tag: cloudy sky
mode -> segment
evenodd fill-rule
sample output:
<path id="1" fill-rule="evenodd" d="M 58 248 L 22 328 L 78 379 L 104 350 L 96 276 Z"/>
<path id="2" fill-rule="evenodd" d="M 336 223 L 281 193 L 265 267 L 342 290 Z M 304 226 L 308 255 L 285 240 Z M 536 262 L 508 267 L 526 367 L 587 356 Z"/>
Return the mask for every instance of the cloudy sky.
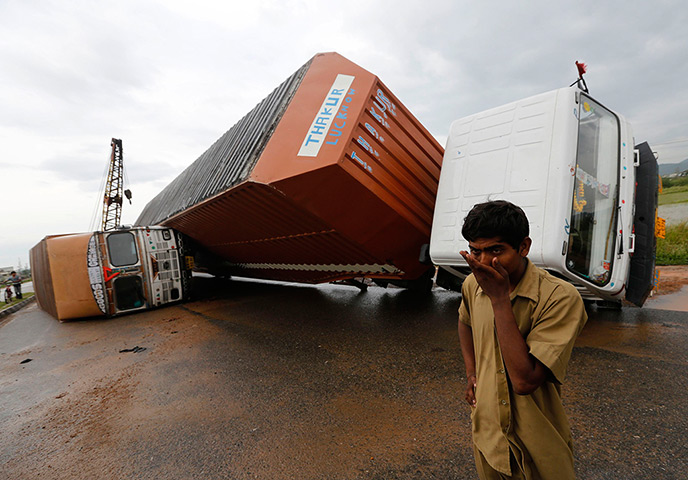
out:
<path id="1" fill-rule="evenodd" d="M 123 206 L 123 223 L 133 223 L 147 202 L 247 112 L 316 53 L 335 51 L 377 75 L 444 145 L 450 123 L 454 119 L 535 94 L 569 85 L 576 79 L 575 60 L 589 64 L 586 79 L 592 95 L 631 121 L 637 141 L 648 141 L 659 154 L 661 163 L 673 163 L 688 158 L 688 5 L 683 0 L 554 2 L 365 0 L 330 1 L 303 0 L 195 1 L 167 0 L 0 0 L 0 177 L 4 201 L 0 216 L 0 267 L 28 264 L 28 250 L 47 234 L 89 231 L 100 201 L 112 137 L 123 139 L 125 166 L 134 204 Z"/>

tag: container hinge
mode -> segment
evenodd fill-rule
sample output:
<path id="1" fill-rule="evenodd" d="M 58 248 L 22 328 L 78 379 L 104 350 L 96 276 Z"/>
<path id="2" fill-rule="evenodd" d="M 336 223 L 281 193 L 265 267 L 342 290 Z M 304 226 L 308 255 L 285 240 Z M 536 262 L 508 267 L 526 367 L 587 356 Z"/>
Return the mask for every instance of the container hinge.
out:
<path id="1" fill-rule="evenodd" d="M 634 149 L 634 158 L 633 163 L 634 167 L 639 167 L 640 165 L 640 153 L 638 149 Z"/>

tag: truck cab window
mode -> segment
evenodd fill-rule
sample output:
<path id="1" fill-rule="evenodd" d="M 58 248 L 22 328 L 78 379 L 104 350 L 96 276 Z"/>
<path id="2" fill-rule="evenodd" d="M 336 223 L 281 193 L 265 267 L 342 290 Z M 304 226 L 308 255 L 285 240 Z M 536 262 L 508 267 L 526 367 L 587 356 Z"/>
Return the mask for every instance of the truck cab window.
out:
<path id="1" fill-rule="evenodd" d="M 614 114 L 588 97 L 582 96 L 579 106 L 579 125 L 577 155 L 567 258 L 566 263 L 569 270 L 597 285 L 604 285 L 609 281 L 615 255 L 614 246 L 616 237 L 619 154 L 619 122 Z"/>
<path id="2" fill-rule="evenodd" d="M 145 299 L 143 291 L 143 283 L 141 277 L 137 276 L 125 276 L 123 277 L 117 277 L 114 281 L 114 287 L 116 308 L 121 311 L 124 310 L 130 310 L 140 308 L 145 306 Z"/>
<path id="3" fill-rule="evenodd" d="M 129 232 L 117 232 L 117 233 L 108 234 L 107 241 L 108 252 L 111 265 L 118 267 L 138 264 L 138 257 L 135 239 L 133 234 Z"/>

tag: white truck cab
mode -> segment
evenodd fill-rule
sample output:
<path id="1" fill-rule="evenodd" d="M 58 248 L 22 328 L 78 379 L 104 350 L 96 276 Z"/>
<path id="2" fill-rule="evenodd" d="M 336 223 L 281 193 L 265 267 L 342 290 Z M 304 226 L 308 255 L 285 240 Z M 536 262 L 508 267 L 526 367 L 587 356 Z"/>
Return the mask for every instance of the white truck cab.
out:
<path id="1" fill-rule="evenodd" d="M 463 219 L 475 204 L 491 200 L 507 200 L 521 207 L 529 219 L 532 242 L 529 257 L 533 263 L 574 284 L 585 298 L 620 303 L 625 297 L 640 307 L 652 288 L 655 245 L 654 228 L 657 204 L 657 163 L 647 144 L 643 144 L 643 173 L 639 174 L 641 155 L 635 147 L 631 125 L 620 115 L 610 110 L 576 86 L 545 93 L 457 120 L 451 125 L 440 176 L 429 250 L 432 262 L 440 267 L 438 283 L 449 274 L 461 279 L 471 272 L 458 251 L 468 250 L 468 244 L 461 234 Z M 642 239 L 636 239 L 639 229 Z"/>

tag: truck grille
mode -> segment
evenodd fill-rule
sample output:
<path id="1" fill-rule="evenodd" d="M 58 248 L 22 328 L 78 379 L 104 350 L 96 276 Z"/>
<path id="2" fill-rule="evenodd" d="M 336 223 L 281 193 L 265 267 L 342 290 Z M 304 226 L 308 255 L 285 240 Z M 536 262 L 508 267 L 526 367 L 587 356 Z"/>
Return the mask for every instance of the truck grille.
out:
<path id="1" fill-rule="evenodd" d="M 158 269 L 159 271 L 158 276 L 160 280 L 180 279 L 179 268 L 179 261 L 176 252 L 166 251 L 160 251 L 155 254 L 155 257 L 158 263 Z"/>

